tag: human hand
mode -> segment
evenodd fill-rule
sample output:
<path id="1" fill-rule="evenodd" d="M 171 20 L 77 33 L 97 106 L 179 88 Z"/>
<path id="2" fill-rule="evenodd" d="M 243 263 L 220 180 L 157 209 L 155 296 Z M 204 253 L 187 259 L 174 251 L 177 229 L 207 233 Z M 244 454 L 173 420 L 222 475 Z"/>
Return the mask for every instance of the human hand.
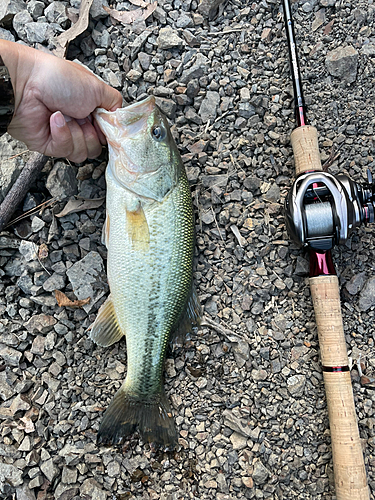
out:
<path id="1" fill-rule="evenodd" d="M 87 69 L 79 65 L 16 43 L 0 40 L 0 53 L 9 71 L 15 94 L 15 112 L 7 131 L 13 137 L 26 143 L 30 150 L 37 151 L 48 156 L 65 157 L 78 164 L 88 158 L 96 158 L 101 153 L 101 144 L 105 144 L 105 139 L 90 114 L 98 107 L 113 111 L 122 105 L 122 97 L 120 93 L 97 78 Z"/>

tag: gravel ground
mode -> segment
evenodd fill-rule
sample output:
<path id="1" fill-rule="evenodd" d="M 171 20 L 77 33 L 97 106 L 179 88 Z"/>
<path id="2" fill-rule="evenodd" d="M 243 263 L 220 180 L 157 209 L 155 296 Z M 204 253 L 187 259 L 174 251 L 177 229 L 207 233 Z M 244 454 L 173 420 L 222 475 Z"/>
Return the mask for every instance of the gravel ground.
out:
<path id="1" fill-rule="evenodd" d="M 105 271 L 106 251 L 100 240 L 106 205 L 89 205 L 86 209 L 57 218 L 69 197 L 99 198 L 105 196 L 105 158 L 74 166 L 62 159 L 49 161 L 40 178 L 27 197 L 23 209 L 28 210 L 53 197 L 57 201 L 0 234 L 0 340 L 1 498 L 23 500 L 190 499 L 335 499 L 329 427 L 316 330 L 307 277 L 308 256 L 288 240 L 283 217 L 283 202 L 295 172 L 289 138 L 293 129 L 292 90 L 280 3 L 275 0 L 232 1 L 160 0 L 152 17 L 127 27 L 113 21 L 101 7 L 104 2 L 94 0 L 88 29 L 69 46 L 68 59 L 77 59 L 122 92 L 127 102 L 153 94 L 169 118 L 188 172 L 196 213 L 197 254 L 196 285 L 206 316 L 222 326 L 221 332 L 205 327 L 170 352 L 166 365 L 166 391 L 172 401 L 179 434 L 179 449 L 172 453 L 156 452 L 133 437 L 120 450 L 96 446 L 95 439 L 101 416 L 126 373 L 126 349 L 124 341 L 106 350 L 88 340 L 86 331 L 108 293 Z M 372 1 L 305 0 L 294 3 L 295 22 L 310 123 L 318 127 L 322 159 L 327 160 L 333 150 L 340 153 L 329 170 L 349 174 L 355 181 L 364 181 L 367 167 L 374 167 L 375 6 Z M 374 229 L 362 227 L 344 246 L 333 251 L 340 279 L 345 333 L 351 361 L 353 388 L 370 487 L 375 492 L 374 376 L 375 246 Z M 53 38 L 67 28 L 78 14 L 79 0 L 64 2 L 7 0 L 0 5 L 0 36 L 43 49 L 53 49 Z M 26 160 L 27 154 L 8 159 L 26 148 L 5 136 L 0 140 L 2 197 Z M 58 307 L 53 293 L 57 288 L 73 299 L 91 297 L 91 303 L 77 309 Z M 137 8 L 126 2 L 110 5 L 120 10 Z M 360 357 L 365 377 L 360 378 L 356 364 Z"/>

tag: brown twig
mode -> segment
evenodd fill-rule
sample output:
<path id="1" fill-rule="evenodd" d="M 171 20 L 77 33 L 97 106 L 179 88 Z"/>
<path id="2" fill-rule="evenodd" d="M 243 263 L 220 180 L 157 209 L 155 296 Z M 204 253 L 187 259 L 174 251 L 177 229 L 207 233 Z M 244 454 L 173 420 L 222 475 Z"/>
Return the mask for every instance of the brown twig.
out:
<path id="1" fill-rule="evenodd" d="M 0 231 L 2 231 L 10 219 L 16 208 L 26 195 L 31 185 L 35 180 L 43 168 L 49 157 L 38 153 L 34 153 L 24 167 L 16 181 L 13 185 L 0 206 Z"/>

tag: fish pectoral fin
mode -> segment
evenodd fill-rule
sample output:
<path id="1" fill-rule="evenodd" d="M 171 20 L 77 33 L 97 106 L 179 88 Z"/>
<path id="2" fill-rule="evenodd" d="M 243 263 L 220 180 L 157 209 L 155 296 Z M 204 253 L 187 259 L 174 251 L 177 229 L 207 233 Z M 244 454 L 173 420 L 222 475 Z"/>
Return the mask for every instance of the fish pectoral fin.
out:
<path id="1" fill-rule="evenodd" d="M 96 320 L 92 326 L 89 338 L 102 347 L 107 347 L 120 340 L 124 333 L 120 328 L 115 312 L 112 299 L 111 294 L 100 308 Z"/>
<path id="2" fill-rule="evenodd" d="M 173 330 L 172 341 L 179 343 L 183 343 L 184 339 L 187 334 L 192 332 L 193 328 L 198 328 L 201 322 L 202 310 L 194 285 L 192 285 L 190 294 L 186 302 L 186 305 L 182 313 Z"/>
<path id="3" fill-rule="evenodd" d="M 102 228 L 101 243 L 104 245 L 108 248 L 109 237 L 110 225 L 110 221 L 108 213 L 106 214 L 106 218 Z"/>
<path id="4" fill-rule="evenodd" d="M 140 205 L 136 210 L 132 211 L 126 210 L 127 221 L 128 233 L 134 249 L 142 251 L 146 251 L 149 249 L 150 237 L 149 227 L 146 218 L 143 208 Z"/>

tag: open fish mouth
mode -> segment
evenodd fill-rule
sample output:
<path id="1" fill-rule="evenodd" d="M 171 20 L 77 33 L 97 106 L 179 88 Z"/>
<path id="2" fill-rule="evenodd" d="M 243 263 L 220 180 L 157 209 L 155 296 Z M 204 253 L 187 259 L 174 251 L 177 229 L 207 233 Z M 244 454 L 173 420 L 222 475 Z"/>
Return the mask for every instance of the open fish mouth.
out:
<path id="1" fill-rule="evenodd" d="M 141 132 L 147 125 L 147 121 L 149 117 L 156 109 L 156 105 L 154 96 L 151 96 L 141 101 L 133 103 L 125 107 L 116 109 L 115 111 L 111 112 L 101 108 L 95 109 L 94 116 L 102 131 L 107 137 L 108 141 L 117 140 L 121 137 L 131 137 Z"/>

